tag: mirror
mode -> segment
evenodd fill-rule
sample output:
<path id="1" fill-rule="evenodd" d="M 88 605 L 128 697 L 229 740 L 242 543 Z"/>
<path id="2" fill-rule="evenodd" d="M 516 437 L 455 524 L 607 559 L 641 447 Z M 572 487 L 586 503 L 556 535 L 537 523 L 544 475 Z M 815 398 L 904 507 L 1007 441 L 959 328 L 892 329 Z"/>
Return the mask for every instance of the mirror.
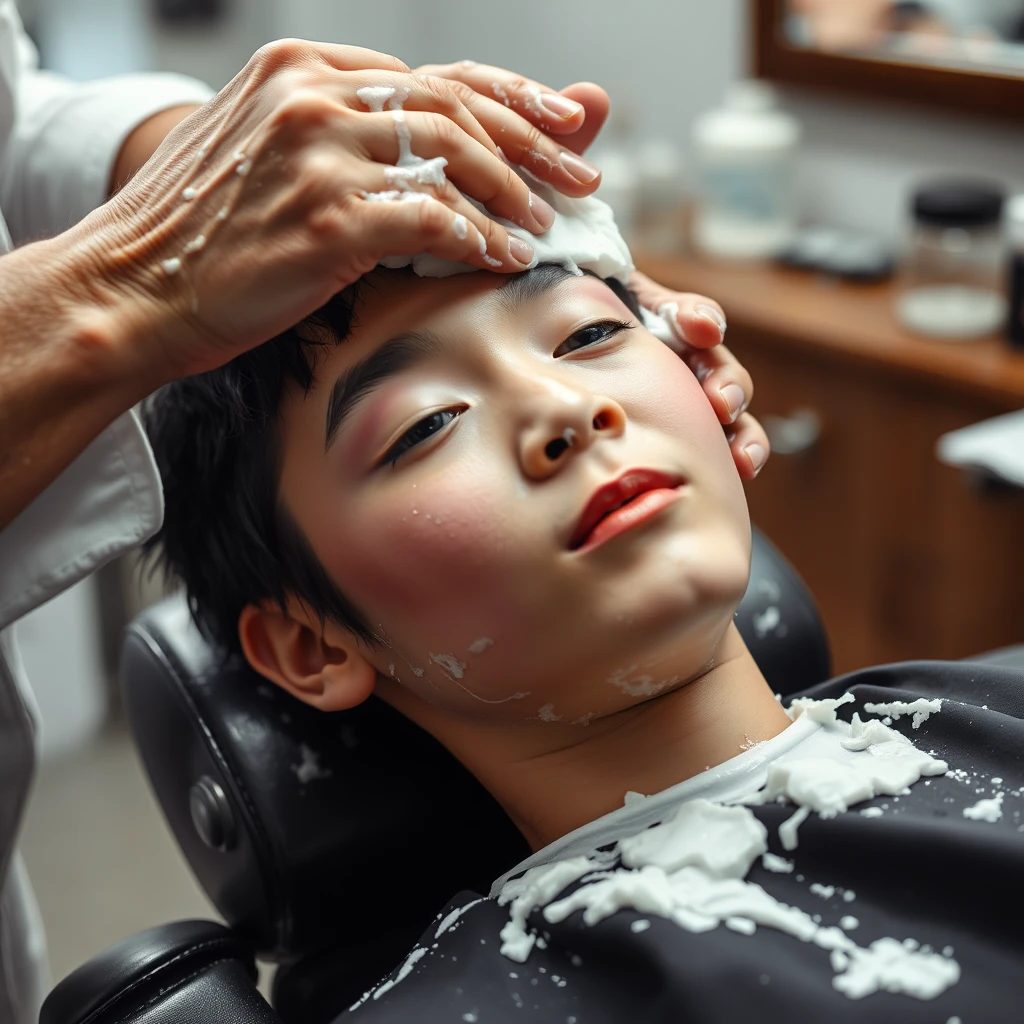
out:
<path id="1" fill-rule="evenodd" d="M 914 0 L 905 3 L 892 0 L 786 0 L 782 31 L 790 45 L 819 52 L 961 70 L 991 70 L 1024 77 L 1024 0 Z"/>
<path id="2" fill-rule="evenodd" d="M 1024 0 L 754 0 L 755 71 L 763 77 L 902 100 L 920 101 L 999 116 L 1024 117 Z"/>

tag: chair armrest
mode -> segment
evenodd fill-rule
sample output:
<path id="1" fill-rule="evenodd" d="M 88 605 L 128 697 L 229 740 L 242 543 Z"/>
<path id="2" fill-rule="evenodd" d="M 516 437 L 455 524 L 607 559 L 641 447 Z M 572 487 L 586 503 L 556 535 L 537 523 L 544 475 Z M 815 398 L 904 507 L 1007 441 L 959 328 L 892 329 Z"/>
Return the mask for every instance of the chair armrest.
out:
<path id="1" fill-rule="evenodd" d="M 246 943 L 222 925 L 204 921 L 182 921 L 140 932 L 83 965 L 57 985 L 47 998 L 40 1014 L 40 1024 L 201 1024 L 228 1021 L 237 1024 L 281 1024 L 255 986 L 256 972 L 252 952 Z"/>

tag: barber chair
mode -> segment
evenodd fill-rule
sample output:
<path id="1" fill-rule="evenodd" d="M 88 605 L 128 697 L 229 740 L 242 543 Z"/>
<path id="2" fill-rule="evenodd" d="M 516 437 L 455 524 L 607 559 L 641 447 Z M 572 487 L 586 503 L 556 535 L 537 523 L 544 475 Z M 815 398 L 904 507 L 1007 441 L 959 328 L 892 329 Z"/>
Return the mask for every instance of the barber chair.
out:
<path id="1" fill-rule="evenodd" d="M 326 1024 L 401 961 L 444 904 L 462 888 L 488 893 L 491 881 L 529 853 L 522 837 L 495 801 L 440 744 L 378 699 L 335 715 L 318 712 L 263 681 L 240 658 L 225 659 L 201 637 L 180 595 L 147 610 L 127 629 L 121 674 L 128 719 L 156 796 L 198 881 L 228 924 L 190 920 L 159 926 L 128 939 L 77 970 L 54 989 L 43 1007 L 39 1024 L 264 1024 Z M 793 569 L 761 534 L 754 532 L 751 583 L 737 613 L 738 626 L 767 680 L 783 696 L 830 677 L 828 644 L 814 601 Z M 255 957 L 278 964 L 269 1006 L 256 989 Z"/>

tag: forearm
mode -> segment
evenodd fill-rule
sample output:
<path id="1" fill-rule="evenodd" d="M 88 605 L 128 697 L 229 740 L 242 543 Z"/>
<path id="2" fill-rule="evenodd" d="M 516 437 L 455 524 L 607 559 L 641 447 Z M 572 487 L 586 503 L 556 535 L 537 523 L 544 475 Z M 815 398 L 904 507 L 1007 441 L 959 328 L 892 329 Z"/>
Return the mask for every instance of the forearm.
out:
<path id="1" fill-rule="evenodd" d="M 68 283 L 83 279 L 72 264 L 87 258 L 78 243 L 63 236 L 56 240 L 37 243 L 0 257 L 0 531 L 11 522 L 112 422 L 162 382 L 146 379 L 126 356 L 131 346 L 131 318 L 113 296 L 96 289 L 88 290 Z"/>

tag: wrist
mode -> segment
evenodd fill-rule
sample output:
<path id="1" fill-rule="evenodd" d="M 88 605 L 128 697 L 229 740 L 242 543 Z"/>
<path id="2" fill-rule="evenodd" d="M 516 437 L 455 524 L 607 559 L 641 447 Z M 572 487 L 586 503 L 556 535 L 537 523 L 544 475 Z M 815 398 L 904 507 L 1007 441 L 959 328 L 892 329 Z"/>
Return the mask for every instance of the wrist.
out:
<path id="1" fill-rule="evenodd" d="M 31 245 L 11 255 L 22 257 L 25 295 L 37 297 L 24 305 L 37 310 L 36 319 L 49 318 L 44 328 L 53 347 L 54 367 L 80 400 L 110 413 L 111 419 L 130 408 L 171 378 L 145 361 L 143 340 L 156 325 L 148 323 L 145 311 L 149 304 L 126 289 L 119 289 L 89 247 L 70 233 Z"/>

